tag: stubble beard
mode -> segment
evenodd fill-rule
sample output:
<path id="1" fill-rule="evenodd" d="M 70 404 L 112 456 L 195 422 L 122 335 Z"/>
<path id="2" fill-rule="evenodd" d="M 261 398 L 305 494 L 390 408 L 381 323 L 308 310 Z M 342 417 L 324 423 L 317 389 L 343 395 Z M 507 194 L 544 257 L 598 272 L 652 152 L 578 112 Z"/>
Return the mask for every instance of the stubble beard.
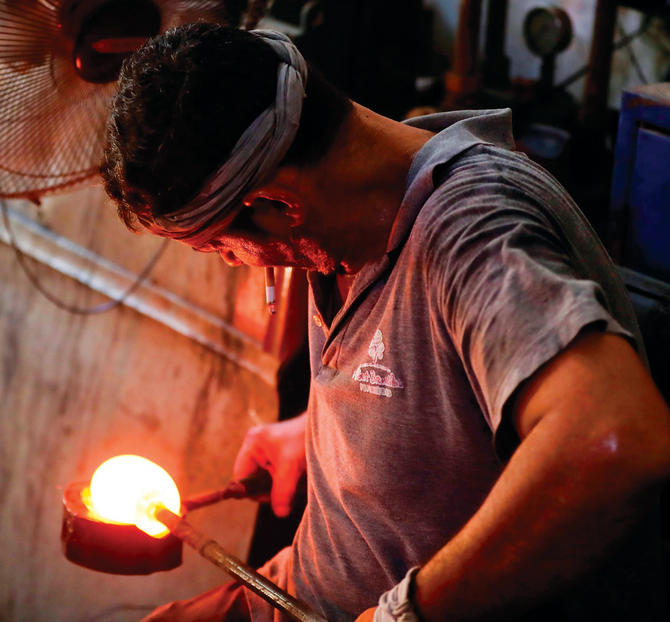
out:
<path id="1" fill-rule="evenodd" d="M 305 261 L 302 267 L 310 271 L 315 271 L 325 275 L 333 274 L 338 270 L 339 263 L 335 257 L 317 243 L 308 239 L 301 239 L 298 243 L 299 256 Z"/>

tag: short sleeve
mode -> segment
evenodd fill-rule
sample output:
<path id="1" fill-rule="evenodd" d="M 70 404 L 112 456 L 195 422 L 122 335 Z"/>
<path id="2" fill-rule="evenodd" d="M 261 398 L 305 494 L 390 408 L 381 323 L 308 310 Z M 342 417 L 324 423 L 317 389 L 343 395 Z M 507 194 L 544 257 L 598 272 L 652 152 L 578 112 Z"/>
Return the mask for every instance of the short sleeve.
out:
<path id="1" fill-rule="evenodd" d="M 426 268 L 435 306 L 460 356 L 470 383 L 494 436 L 497 452 L 503 460 L 513 452 L 512 439 L 518 441 L 512 422 L 505 420 L 506 404 L 517 388 L 545 363 L 568 346 L 585 327 L 632 336 L 609 314 L 607 297 L 599 284 L 584 277 L 579 265 L 579 253 L 542 204 L 544 200 L 552 202 L 552 209 L 576 209 L 567 195 L 545 197 L 541 178 L 521 162 L 517 167 L 503 166 L 483 156 L 452 169 L 446 181 L 430 199 L 440 203 L 444 209 L 429 210 L 432 215 L 426 227 Z"/>

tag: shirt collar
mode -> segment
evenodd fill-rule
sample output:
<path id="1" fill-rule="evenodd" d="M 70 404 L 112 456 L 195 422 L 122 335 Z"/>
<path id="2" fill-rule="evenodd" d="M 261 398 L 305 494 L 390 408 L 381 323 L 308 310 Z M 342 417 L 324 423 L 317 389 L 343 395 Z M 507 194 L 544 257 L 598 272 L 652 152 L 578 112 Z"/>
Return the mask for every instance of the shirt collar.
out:
<path id="1" fill-rule="evenodd" d="M 392 229 L 387 247 L 387 253 L 396 249 L 404 243 L 424 203 L 434 191 L 433 172 L 436 167 L 448 162 L 468 149 L 478 144 L 488 144 L 510 150 L 514 150 L 514 141 L 512 133 L 511 109 L 494 110 L 460 111 L 440 113 L 413 118 L 403 122 L 408 125 L 437 133 L 417 153 L 409 170 L 405 195 Z"/>
<path id="2" fill-rule="evenodd" d="M 510 108 L 497 110 L 459 111 L 433 114 L 406 120 L 405 124 L 437 133 L 417 152 L 409 171 L 405 195 L 391 231 L 386 254 L 375 260 L 366 264 L 359 273 L 346 302 L 336 315 L 330 328 L 334 330 L 354 300 L 383 274 L 393 263 L 389 255 L 404 244 L 423 205 L 434 191 L 433 172 L 437 166 L 444 164 L 475 145 L 487 144 L 512 150 L 514 146 Z M 308 273 L 308 278 L 312 285 L 316 306 L 320 313 L 324 312 L 327 293 L 335 287 L 334 280 L 327 282 L 328 278 L 316 273 Z"/>

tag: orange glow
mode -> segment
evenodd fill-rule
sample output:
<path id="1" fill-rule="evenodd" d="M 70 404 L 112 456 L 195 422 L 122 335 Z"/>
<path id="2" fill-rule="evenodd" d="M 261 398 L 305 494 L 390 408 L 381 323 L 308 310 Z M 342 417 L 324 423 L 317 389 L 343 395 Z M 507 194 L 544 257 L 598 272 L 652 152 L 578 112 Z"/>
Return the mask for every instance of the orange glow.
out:
<path id="1" fill-rule="evenodd" d="M 122 455 L 107 460 L 96 470 L 91 481 L 90 492 L 90 502 L 83 493 L 82 498 L 91 511 L 104 521 L 128 524 L 135 524 L 138 528 L 155 537 L 163 537 L 169 533 L 168 529 L 153 517 L 153 509 L 158 502 L 178 515 L 181 503 L 178 490 L 170 475 L 158 465 L 142 457 L 131 455 Z"/>

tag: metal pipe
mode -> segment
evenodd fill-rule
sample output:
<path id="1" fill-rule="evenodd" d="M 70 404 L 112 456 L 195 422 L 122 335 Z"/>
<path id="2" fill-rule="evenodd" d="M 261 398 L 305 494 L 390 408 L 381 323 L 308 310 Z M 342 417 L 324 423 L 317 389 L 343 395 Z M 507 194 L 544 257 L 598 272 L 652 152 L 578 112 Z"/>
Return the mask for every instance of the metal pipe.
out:
<path id="1" fill-rule="evenodd" d="M 316 613 L 307 605 L 298 600 L 231 554 L 227 552 L 216 542 L 192 526 L 186 521 L 163 506 L 155 507 L 154 514 L 155 518 L 166 526 L 172 534 L 193 548 L 203 557 L 232 576 L 271 605 L 289 616 L 297 622 L 326 622 L 326 620 Z"/>
<path id="2" fill-rule="evenodd" d="M 510 88 L 510 60 L 505 52 L 508 0 L 490 0 L 488 8 L 484 58 L 481 65 L 482 82 L 485 86 L 495 89 L 505 90 Z"/>
<path id="3" fill-rule="evenodd" d="M 606 128 L 608 91 L 611 71 L 612 56 L 614 45 L 613 41 L 615 29 L 617 12 L 616 4 L 610 0 L 597 0 L 596 5 L 588 74 L 582 106 L 580 112 L 580 122 L 587 128 L 595 127 L 601 129 Z"/>
<path id="4" fill-rule="evenodd" d="M 458 27 L 454 51 L 452 69 L 446 74 L 446 94 L 444 104 L 448 109 L 471 108 L 480 85 L 479 68 L 479 37 L 481 17 L 482 0 L 461 0 Z"/>
<path id="5" fill-rule="evenodd" d="M 188 512 L 217 503 L 223 500 L 231 498 L 235 499 L 250 498 L 258 497 L 262 495 L 269 494 L 272 486 L 272 476 L 266 469 L 261 469 L 254 474 L 240 480 L 231 482 L 223 488 L 196 494 L 182 500 L 182 506 Z"/>

